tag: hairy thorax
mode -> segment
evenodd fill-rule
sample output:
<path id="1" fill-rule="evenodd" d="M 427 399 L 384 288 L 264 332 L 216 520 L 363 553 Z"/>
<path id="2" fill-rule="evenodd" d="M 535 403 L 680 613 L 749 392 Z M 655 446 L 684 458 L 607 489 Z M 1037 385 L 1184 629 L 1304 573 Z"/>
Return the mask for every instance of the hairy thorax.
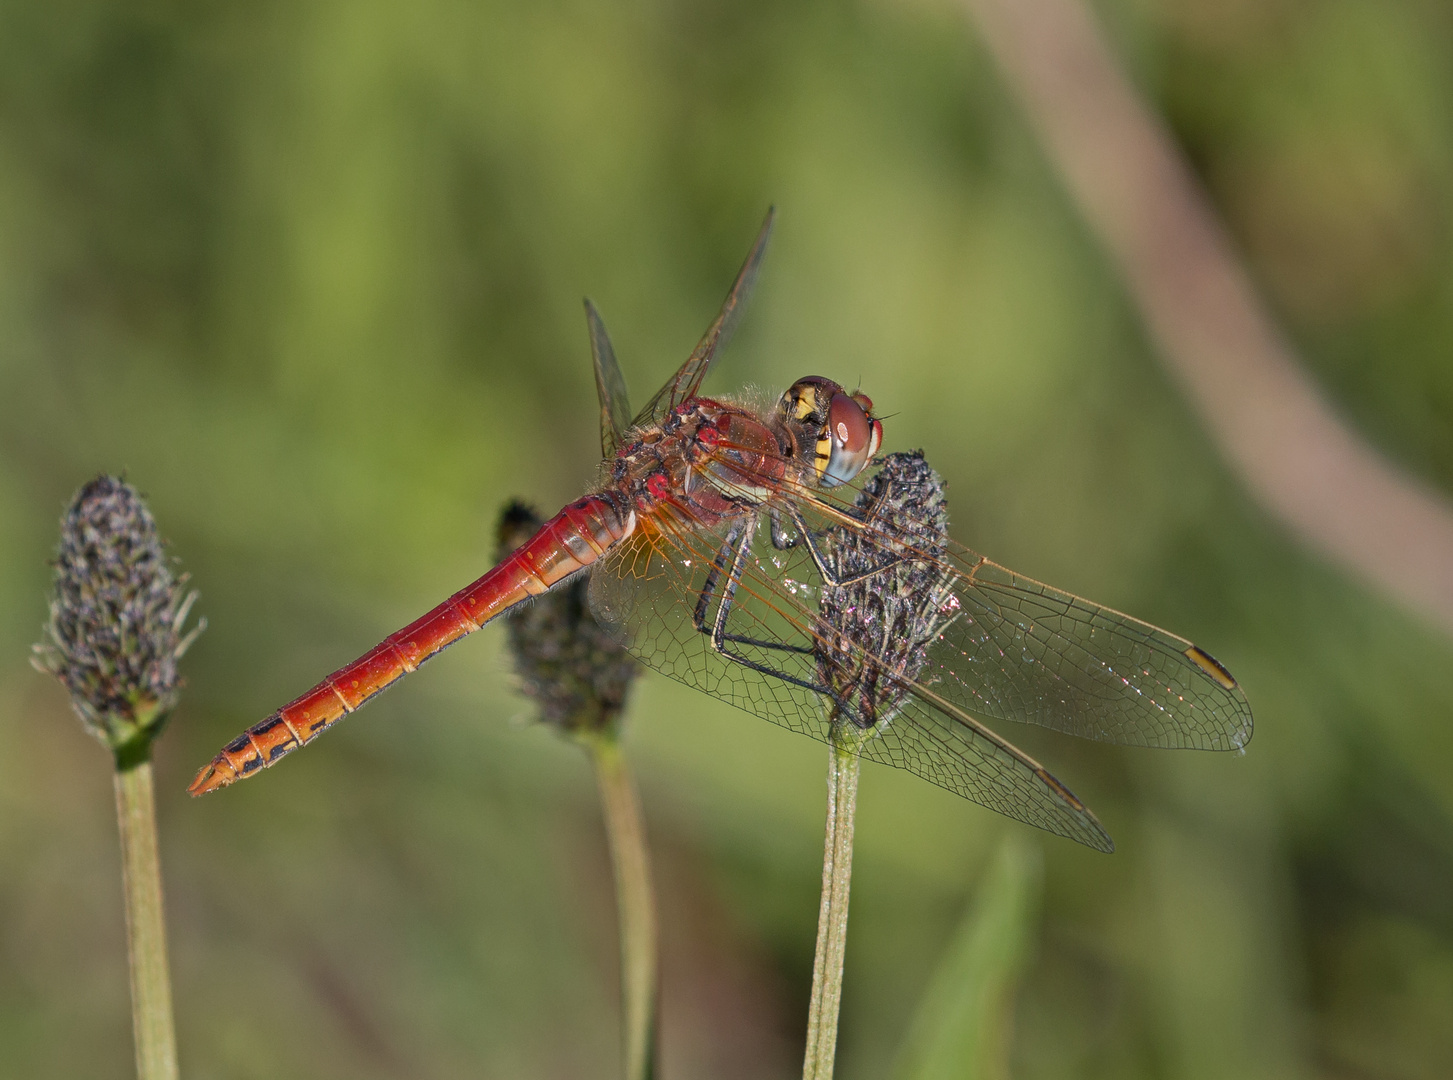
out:
<path id="1" fill-rule="evenodd" d="M 756 510 L 785 478 L 790 467 L 780 438 L 767 423 L 740 407 L 699 397 L 673 411 L 662 423 L 636 429 L 613 463 L 608 487 L 640 513 L 674 510 L 703 526 Z"/>

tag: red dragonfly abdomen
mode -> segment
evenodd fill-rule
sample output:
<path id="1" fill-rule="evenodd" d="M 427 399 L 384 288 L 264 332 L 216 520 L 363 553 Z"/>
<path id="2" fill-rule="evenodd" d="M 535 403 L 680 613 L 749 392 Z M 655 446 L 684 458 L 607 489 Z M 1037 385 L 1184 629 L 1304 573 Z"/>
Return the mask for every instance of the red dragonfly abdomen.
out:
<path id="1" fill-rule="evenodd" d="M 635 513 L 622 514 L 616 503 L 606 496 L 592 495 L 572 503 L 539 529 L 534 536 L 485 575 L 356 660 L 325 678 L 321 683 L 230 742 L 197 776 L 187 790 L 194 796 L 218 789 L 269 765 L 314 738 L 363 703 L 449 645 L 530 596 L 537 595 L 594 561 L 634 529 Z"/>

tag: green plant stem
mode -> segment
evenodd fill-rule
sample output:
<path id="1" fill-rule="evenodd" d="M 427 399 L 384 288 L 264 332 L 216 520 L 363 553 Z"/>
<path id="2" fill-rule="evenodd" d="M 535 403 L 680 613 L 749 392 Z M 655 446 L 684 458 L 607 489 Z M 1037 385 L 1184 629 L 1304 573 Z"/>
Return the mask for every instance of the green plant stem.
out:
<path id="1" fill-rule="evenodd" d="M 166 942 L 151 761 L 146 759 L 118 762 L 115 785 L 122 863 L 137 1068 L 139 1080 L 176 1080 L 178 1074 L 175 1035 Z"/>
<path id="2" fill-rule="evenodd" d="M 656 915 L 644 825 L 635 785 L 617 739 L 608 733 L 585 738 L 595 765 L 615 879 L 620 930 L 623 1021 L 623 1048 L 626 1080 L 647 1080 L 654 1075 L 656 1030 L 657 934 Z"/>
<path id="3" fill-rule="evenodd" d="M 830 1080 L 833 1074 L 846 942 L 855 812 L 860 760 L 851 747 L 836 742 L 830 749 L 828 780 L 829 795 L 826 823 L 821 901 L 803 1075 L 804 1080 Z"/>

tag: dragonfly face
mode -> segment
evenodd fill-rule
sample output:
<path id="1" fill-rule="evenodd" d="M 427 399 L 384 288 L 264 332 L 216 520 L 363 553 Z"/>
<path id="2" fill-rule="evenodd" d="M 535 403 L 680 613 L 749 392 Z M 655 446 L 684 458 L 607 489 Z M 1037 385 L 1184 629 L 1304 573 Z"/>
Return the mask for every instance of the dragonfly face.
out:
<path id="1" fill-rule="evenodd" d="M 822 487 L 832 487 L 851 481 L 875 455 L 882 442 L 882 424 L 872 416 L 872 400 L 862 393 L 847 394 L 839 384 L 822 377 L 810 376 L 798 380 L 780 399 L 774 419 L 786 452 L 806 466 Z"/>

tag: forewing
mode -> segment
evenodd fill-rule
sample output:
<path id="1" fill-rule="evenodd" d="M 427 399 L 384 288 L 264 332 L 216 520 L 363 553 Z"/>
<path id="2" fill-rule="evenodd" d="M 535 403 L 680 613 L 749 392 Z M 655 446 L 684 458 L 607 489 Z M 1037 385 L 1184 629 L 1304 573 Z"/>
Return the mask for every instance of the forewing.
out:
<path id="1" fill-rule="evenodd" d="M 754 283 L 770 237 L 776 208 L 769 208 L 754 245 L 741 268 L 717 315 L 690 356 L 670 381 L 663 386 L 634 419 L 636 425 L 660 421 L 677 406 L 696 394 L 709 368 L 732 334 Z"/>
<path id="2" fill-rule="evenodd" d="M 1016 573 L 948 540 L 941 568 L 954 593 L 957 610 L 938 634 L 919 680 L 948 702 L 977 717 L 1028 722 L 1095 741 L 1164 748 L 1240 750 L 1249 742 L 1254 727 L 1249 702 L 1231 674 L 1210 655 L 1184 638 Z M 834 525 L 857 528 L 889 559 L 896 553 L 924 558 L 911 539 L 889 533 L 873 520 L 854 521 L 855 512 L 842 495 L 801 492 L 797 501 L 809 529 L 816 533 Z"/>
<path id="3" fill-rule="evenodd" d="M 1254 723 L 1246 696 L 1224 667 L 1189 641 L 1141 621 L 1040 583 L 958 547 L 951 557 L 960 612 L 945 629 L 923 676 L 943 696 L 976 715 L 1029 722 L 1097 741 L 1166 748 L 1241 750 L 1251 738 Z"/>
<path id="4" fill-rule="evenodd" d="M 734 530 L 745 523 L 697 531 L 686 522 L 668 520 L 647 522 L 597 564 L 591 578 L 590 603 L 602 623 L 615 630 L 638 659 L 666 675 L 791 730 L 829 743 L 828 700 L 820 693 L 814 648 L 820 579 L 806 548 L 773 549 L 765 523 L 757 530 L 724 626 L 732 659 L 714 649 L 709 631 L 720 612 L 719 588 L 734 549 Z M 1114 846 L 1092 814 L 1043 768 L 926 686 L 908 685 L 899 713 L 860 749 L 864 757 L 908 771 L 997 812 L 1106 852 Z M 859 659 L 871 666 L 875 658 L 860 653 Z"/>
<path id="5" fill-rule="evenodd" d="M 604 460 L 615 458 L 622 434 L 631 426 L 631 414 L 626 385 L 618 364 L 602 318 L 592 302 L 587 298 L 584 302 L 589 330 L 600 409 L 601 443 Z"/>

